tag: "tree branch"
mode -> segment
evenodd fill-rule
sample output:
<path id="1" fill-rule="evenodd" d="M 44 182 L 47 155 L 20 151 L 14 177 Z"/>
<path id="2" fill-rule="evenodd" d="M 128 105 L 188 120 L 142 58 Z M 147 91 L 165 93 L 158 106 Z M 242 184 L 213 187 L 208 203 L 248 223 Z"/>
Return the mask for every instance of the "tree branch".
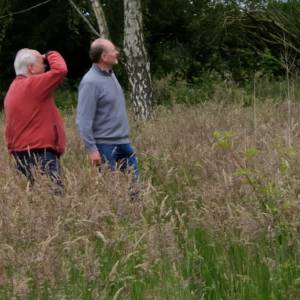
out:
<path id="1" fill-rule="evenodd" d="M 69 2 L 71 5 L 81 17 L 87 24 L 90 29 L 96 36 L 100 37 L 100 33 L 96 30 L 86 17 L 80 10 L 75 3 L 71 0 L 69 0 Z"/>

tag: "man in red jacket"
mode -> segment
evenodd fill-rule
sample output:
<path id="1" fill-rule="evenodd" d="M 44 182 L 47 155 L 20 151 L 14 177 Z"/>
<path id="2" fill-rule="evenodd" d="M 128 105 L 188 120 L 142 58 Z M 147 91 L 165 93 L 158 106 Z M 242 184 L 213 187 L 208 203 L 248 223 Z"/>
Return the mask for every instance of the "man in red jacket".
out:
<path id="1" fill-rule="evenodd" d="M 4 101 L 5 121 L 6 125 L 5 132 L 6 141 L 9 153 L 13 155 L 17 163 L 17 167 L 28 179 L 32 185 L 34 181 L 34 173 L 33 168 L 38 167 L 61 187 L 63 187 L 60 175 L 59 156 L 64 153 L 65 145 L 65 135 L 63 121 L 55 104 L 53 96 L 54 91 L 67 74 L 67 67 L 65 62 L 61 55 L 55 51 L 50 51 L 44 55 L 35 50 L 25 48 L 18 51 L 15 58 L 14 65 L 16 77 L 10 86 Z M 45 70 L 48 64 L 50 70 Z"/>

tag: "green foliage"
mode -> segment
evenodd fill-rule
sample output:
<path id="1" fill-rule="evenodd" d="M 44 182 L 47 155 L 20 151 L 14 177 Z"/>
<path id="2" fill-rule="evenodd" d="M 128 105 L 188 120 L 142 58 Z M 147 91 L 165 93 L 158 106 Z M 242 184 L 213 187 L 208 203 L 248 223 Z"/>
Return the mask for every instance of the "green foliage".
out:
<path id="1" fill-rule="evenodd" d="M 251 148 L 247 148 L 245 151 L 245 156 L 248 158 L 253 158 L 257 156 L 258 155 L 258 151 L 256 147 L 249 147 Z"/>
<path id="2" fill-rule="evenodd" d="M 198 104 L 210 101 L 221 103 L 239 103 L 245 106 L 253 107 L 254 103 L 266 102 L 270 102 L 278 104 L 286 101 L 288 92 L 288 86 L 290 86 L 290 97 L 293 102 L 300 98 L 300 76 L 294 76 L 289 79 L 289 83 L 284 79 L 277 78 L 270 75 L 264 75 L 258 72 L 254 73 L 245 84 L 237 84 L 233 79 L 230 74 L 226 74 L 227 78 L 223 79 L 213 71 L 208 73 L 204 73 L 200 76 L 188 81 L 179 77 L 174 74 L 170 74 L 165 77 L 159 78 L 154 78 L 153 83 L 155 104 L 160 105 L 171 106 L 175 104 Z"/>
<path id="3" fill-rule="evenodd" d="M 257 168 L 253 162 L 260 154 L 256 147 L 249 147 L 242 153 L 236 151 L 234 141 L 233 143 L 234 134 L 231 132 L 223 132 L 215 131 L 213 135 L 217 145 L 228 155 L 227 159 L 231 161 L 235 168 L 232 174 L 235 177 L 240 178 L 243 185 L 248 186 L 253 190 L 253 197 L 258 199 L 264 210 L 269 213 L 275 218 L 277 217 L 278 213 L 277 205 L 278 201 L 284 201 L 286 193 L 286 186 L 288 186 L 289 177 L 292 171 L 291 167 L 291 163 L 297 161 L 297 155 L 294 148 L 290 147 L 286 148 L 285 147 L 278 149 L 279 154 L 278 161 L 278 170 L 281 174 L 282 178 L 280 182 L 275 181 L 272 177 L 266 177 L 264 173 Z"/>
<path id="4" fill-rule="evenodd" d="M 251 1 L 221 1 L 181 0 L 151 1 L 142 1 L 145 42 L 150 53 L 151 69 L 155 81 L 174 76 L 168 96 L 162 98 L 156 97 L 157 104 L 188 103 L 201 103 L 212 98 L 216 84 L 231 81 L 239 88 L 252 88 L 254 74 L 259 73 L 279 82 L 286 72 L 286 66 L 290 67 L 293 73 L 297 73 L 299 68 L 300 14 L 300 5 L 298 0 L 282 1 L 267 1 L 263 0 Z M 91 40 L 95 38 L 82 19 L 67 1 L 52 0 L 52 1 L 22 14 L 0 19 L 0 92 L 5 92 L 14 75 L 13 68 L 14 55 L 19 48 L 25 47 L 36 48 L 42 52 L 52 49 L 59 50 L 65 58 L 69 67 L 69 79 L 74 80 L 81 78 L 90 65 L 88 54 L 88 48 Z M 115 0 L 111 1 L 101 0 L 113 41 L 122 48 L 123 32 L 123 8 L 122 1 Z M 2 15 L 24 9 L 37 3 L 32 0 L 23 1 L 17 0 L 3 0 L 0 5 Z M 96 28 L 96 22 L 89 1 L 74 0 L 79 8 Z M 126 87 L 127 80 L 124 70 L 117 71 Z M 251 97 L 246 96 L 247 105 L 251 104 Z M 276 99 L 279 95 L 274 92 Z"/>
<path id="5" fill-rule="evenodd" d="M 222 90 L 224 86 L 220 87 L 223 83 L 220 78 L 216 73 L 212 72 L 204 73 L 198 77 L 194 77 L 189 81 L 177 74 L 172 73 L 166 76 L 158 79 L 156 77 L 153 82 L 154 94 L 154 100 L 156 105 L 162 105 L 171 106 L 175 104 L 179 104 L 192 105 L 203 103 L 210 100 L 214 99 L 214 95 L 219 86 Z M 227 92 L 232 93 L 227 89 L 223 92 L 227 93 Z"/>
<path id="6" fill-rule="evenodd" d="M 267 299 L 271 298 L 278 299 L 284 299 L 288 294 L 290 298 L 296 297 L 299 290 L 298 278 L 300 270 L 298 266 L 293 263 L 295 257 L 299 257 L 295 241 L 292 247 L 287 247 L 286 241 L 290 241 L 298 235 L 291 237 L 290 234 L 282 240 L 275 237 L 259 237 L 256 242 L 245 245 L 229 237 L 222 237 L 209 234 L 201 229 L 197 228 L 190 232 L 188 253 L 183 262 L 183 266 L 194 290 L 198 298 L 203 297 L 209 299 Z M 281 237 L 286 233 L 282 229 L 278 228 L 277 234 Z M 201 275 L 201 281 L 198 280 Z"/>
<path id="7" fill-rule="evenodd" d="M 216 131 L 213 134 L 213 136 L 216 140 L 217 143 L 222 149 L 226 150 L 230 150 L 232 147 L 232 141 L 233 133 L 231 132 L 224 132 Z"/>
<path id="8" fill-rule="evenodd" d="M 0 52 L 2 47 L 4 38 L 5 38 L 6 32 L 7 29 L 12 20 L 9 16 L 8 17 L 0 19 Z M 2 16 L 9 15 L 10 9 L 10 1 L 6 0 L 2 0 L 0 4 L 0 9 Z"/>
<path id="9" fill-rule="evenodd" d="M 61 110 L 65 112 L 73 112 L 75 109 L 77 105 L 77 87 L 73 87 L 73 85 L 70 80 L 66 79 L 63 82 L 55 92 L 54 95 L 55 100 L 57 107 Z"/>
<path id="10" fill-rule="evenodd" d="M 177 1 L 160 3 L 154 2 L 149 8 L 146 20 L 146 28 L 151 32 L 149 36 L 151 43 L 150 52 L 153 58 L 152 63 L 155 74 L 167 74 L 171 71 L 182 74 L 189 79 L 204 72 L 213 70 L 224 76 L 229 73 L 235 81 L 244 82 L 250 79 L 253 73 L 259 70 L 265 74 L 280 75 L 284 73 L 281 61 L 282 54 L 286 46 L 298 62 L 299 56 L 299 33 L 298 26 L 300 10 L 299 1 L 282 1 L 278 2 L 254 1 L 243 1 L 243 7 L 239 1 L 229 1 L 212 3 L 208 1 L 181 1 L 180 5 Z M 172 14 L 165 14 L 166 10 L 171 10 Z M 176 24 L 181 24 L 180 29 Z M 177 58 L 181 55 L 181 61 Z"/>

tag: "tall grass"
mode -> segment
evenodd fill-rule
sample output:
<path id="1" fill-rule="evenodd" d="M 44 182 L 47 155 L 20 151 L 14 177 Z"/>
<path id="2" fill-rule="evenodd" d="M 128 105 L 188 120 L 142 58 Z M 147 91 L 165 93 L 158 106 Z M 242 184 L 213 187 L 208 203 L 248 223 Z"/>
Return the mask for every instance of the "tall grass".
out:
<path id="1" fill-rule="evenodd" d="M 146 123 L 131 120 L 133 143 L 137 150 L 142 177 L 142 188 L 143 196 L 141 202 L 130 202 L 128 194 L 130 179 L 126 174 L 112 174 L 106 170 L 100 173 L 90 165 L 74 125 L 74 113 L 69 112 L 65 117 L 68 140 L 68 148 L 62 160 L 66 190 L 64 197 L 50 196 L 47 178 L 41 177 L 31 191 L 26 191 L 26 180 L 17 174 L 2 142 L 1 146 L 0 173 L 0 299 L 299 299 L 300 291 L 299 201 L 300 190 L 299 155 L 300 138 L 297 122 L 291 132 L 293 144 L 288 146 L 286 137 L 287 105 L 266 103 L 257 105 L 254 131 L 253 109 L 239 104 L 211 103 L 190 107 L 176 105 L 171 108 L 158 108 L 154 119 Z M 294 120 L 299 120 L 300 107 L 296 103 L 291 112 Z"/>

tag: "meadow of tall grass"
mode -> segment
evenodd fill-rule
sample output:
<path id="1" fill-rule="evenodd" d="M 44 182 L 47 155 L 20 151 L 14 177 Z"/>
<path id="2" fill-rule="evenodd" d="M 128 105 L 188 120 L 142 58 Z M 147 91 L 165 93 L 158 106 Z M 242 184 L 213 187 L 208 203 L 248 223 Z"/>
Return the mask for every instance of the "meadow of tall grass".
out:
<path id="1" fill-rule="evenodd" d="M 66 190 L 64 197 L 51 196 L 46 178 L 40 177 L 32 190 L 26 190 L 26 180 L 17 174 L 12 161 L 8 156 L 3 142 L 0 146 L 0 299 L 252 299 L 300 299 L 300 241 L 299 236 L 300 216 L 300 151 L 299 104 L 293 104 L 290 117 L 286 103 L 263 102 L 254 108 L 236 103 L 228 104 L 220 101 L 191 106 L 177 105 L 167 108 L 158 108 L 153 119 L 145 123 L 131 120 L 132 141 L 137 151 L 141 172 L 142 200 L 137 202 L 130 201 L 128 194 L 130 179 L 128 175 L 104 171 L 100 173 L 89 163 L 74 124 L 75 113 L 70 111 L 64 115 L 68 140 L 67 151 L 62 158 L 63 174 Z M 3 125 L 0 132 L 3 137 Z"/>

